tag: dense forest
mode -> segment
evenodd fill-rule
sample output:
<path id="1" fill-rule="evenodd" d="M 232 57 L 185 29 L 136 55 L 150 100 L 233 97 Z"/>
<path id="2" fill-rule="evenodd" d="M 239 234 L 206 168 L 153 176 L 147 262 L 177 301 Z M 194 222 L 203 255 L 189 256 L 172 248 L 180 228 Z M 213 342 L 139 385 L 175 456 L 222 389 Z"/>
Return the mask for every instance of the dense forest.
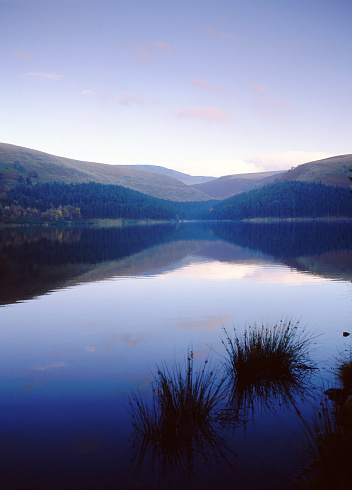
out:
<path id="1" fill-rule="evenodd" d="M 176 212 L 169 202 L 148 196 L 121 186 L 94 183 L 74 184 L 67 184 L 55 182 L 50 183 L 31 185 L 24 183 L 20 183 L 10 190 L 6 201 L 2 206 L 2 221 L 38 220 L 42 219 L 51 221 L 72 220 L 88 220 L 97 218 L 148 219 L 162 220 L 177 219 Z"/>
<path id="2" fill-rule="evenodd" d="M 348 189 L 317 184 L 291 181 L 268 185 L 257 190 L 242 193 L 222 201 L 190 202 L 177 202 L 158 199 L 121 186 L 95 183 L 67 184 L 56 182 L 32 185 L 28 182 L 18 183 L 0 203 L 0 221 L 11 223 L 50 221 L 48 222 L 88 221 L 94 219 L 159 220 L 236 220 L 260 218 L 291 218 L 352 217 L 352 197 Z"/>
<path id="3" fill-rule="evenodd" d="M 209 215 L 211 219 L 222 220 L 237 220 L 259 218 L 293 218 L 308 217 L 312 218 L 327 217 L 352 217 L 352 197 L 349 189 L 318 184 L 292 181 L 268 185 L 262 188 L 237 195 L 222 201 L 213 207 Z"/>

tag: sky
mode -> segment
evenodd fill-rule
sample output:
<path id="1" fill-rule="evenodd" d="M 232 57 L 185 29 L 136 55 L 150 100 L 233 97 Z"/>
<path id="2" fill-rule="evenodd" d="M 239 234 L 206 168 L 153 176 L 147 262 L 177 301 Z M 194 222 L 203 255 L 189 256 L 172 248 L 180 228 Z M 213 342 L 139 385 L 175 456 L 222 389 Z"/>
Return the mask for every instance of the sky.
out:
<path id="1" fill-rule="evenodd" d="M 0 141 L 74 159 L 124 165 L 159 165 L 193 175 L 217 176 L 251 172 L 286 169 L 309 161 L 352 152 L 352 0 L 23 0 L 0 0 Z"/>

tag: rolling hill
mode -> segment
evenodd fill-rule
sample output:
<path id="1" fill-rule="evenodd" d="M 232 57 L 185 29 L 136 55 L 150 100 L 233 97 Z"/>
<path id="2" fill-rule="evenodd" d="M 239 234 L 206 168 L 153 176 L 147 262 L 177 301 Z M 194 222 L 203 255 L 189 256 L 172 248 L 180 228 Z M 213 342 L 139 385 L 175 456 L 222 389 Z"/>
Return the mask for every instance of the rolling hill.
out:
<path id="1" fill-rule="evenodd" d="M 284 175 L 280 176 L 279 181 L 296 181 L 314 183 L 321 183 L 325 185 L 329 185 L 348 188 L 351 183 L 348 177 L 349 168 L 352 168 L 352 154 L 345 154 L 303 164 L 300 165 L 286 172 Z"/>
<path id="2" fill-rule="evenodd" d="M 274 182 L 287 171 L 277 171 L 241 174 L 230 175 L 221 177 L 208 182 L 192 185 L 192 187 L 205 193 L 215 199 L 224 199 L 240 193 L 255 189 Z"/>
<path id="3" fill-rule="evenodd" d="M 165 167 L 153 165 L 126 165 L 125 168 L 139 169 L 148 171 L 158 173 L 172 177 L 184 183 L 184 184 L 192 186 L 192 185 L 207 182 L 216 179 L 215 177 L 207 176 L 193 176 L 182 172 L 176 171 L 172 169 L 169 169 Z"/>
<path id="4" fill-rule="evenodd" d="M 211 198 L 203 192 L 190 187 L 178 180 L 167 175 L 139 169 L 134 169 L 119 165 L 112 165 L 81 161 L 52 155 L 40 151 L 3 143 L 0 143 L 0 194 L 4 194 L 20 180 L 30 179 L 32 183 L 41 183 L 57 181 L 67 183 L 80 183 L 93 182 L 120 185 L 143 193 L 151 196 L 174 201 L 204 201 Z"/>

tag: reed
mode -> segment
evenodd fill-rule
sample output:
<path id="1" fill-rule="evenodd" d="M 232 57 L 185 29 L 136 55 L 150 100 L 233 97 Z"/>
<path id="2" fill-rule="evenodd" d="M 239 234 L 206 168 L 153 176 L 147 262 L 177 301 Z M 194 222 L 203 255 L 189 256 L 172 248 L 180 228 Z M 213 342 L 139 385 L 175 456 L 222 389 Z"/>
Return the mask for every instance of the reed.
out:
<path id="1" fill-rule="evenodd" d="M 184 364 L 175 363 L 171 369 L 164 365 L 158 368 L 153 383 L 152 402 L 148 405 L 139 392 L 132 392 L 130 399 L 130 412 L 134 429 L 133 444 L 133 459 L 139 468 L 145 463 L 154 467 L 156 463 L 163 474 L 175 471 L 183 473 L 192 471 L 197 462 L 206 462 L 215 458 L 219 458 L 227 460 L 225 439 L 220 435 L 221 423 L 221 410 L 223 381 L 219 376 L 219 370 L 211 368 L 208 358 L 200 365 L 199 369 L 195 369 L 194 354 L 190 352 Z"/>
<path id="2" fill-rule="evenodd" d="M 224 338 L 222 342 L 226 351 L 224 366 L 227 377 L 227 390 L 229 394 L 229 404 L 235 411 L 253 409 L 257 403 L 262 407 L 273 407 L 275 403 L 287 404 L 292 402 L 295 396 L 304 397 L 307 388 L 308 376 L 314 369 L 314 365 L 309 356 L 309 346 L 314 338 L 298 327 L 300 323 L 292 321 L 281 321 L 273 326 L 257 325 L 246 327 L 243 334 L 239 336 L 235 328 L 232 337 L 224 327 Z"/>

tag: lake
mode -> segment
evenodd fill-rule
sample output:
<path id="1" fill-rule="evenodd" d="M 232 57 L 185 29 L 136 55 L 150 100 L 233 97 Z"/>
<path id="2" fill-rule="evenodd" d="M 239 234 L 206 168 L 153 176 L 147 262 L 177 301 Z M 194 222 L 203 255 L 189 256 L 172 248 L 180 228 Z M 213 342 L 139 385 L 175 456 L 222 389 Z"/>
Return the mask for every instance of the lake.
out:
<path id="1" fill-rule="evenodd" d="M 315 401 L 333 381 L 336 358 L 351 348 L 351 338 L 342 333 L 352 331 L 352 224 L 347 222 L 312 222 L 281 223 L 196 223 L 160 224 L 114 228 L 71 227 L 9 228 L 0 230 L 0 280 L 1 478 L 4 488 L 115 488 L 119 489 L 158 488 L 206 488 L 282 489 L 298 483 L 302 469 L 310 461 L 305 446 L 305 424 L 310 422 Z M 140 444 L 132 426 L 130 403 L 133 393 L 139 393 L 146 404 L 150 403 L 158 369 L 163 366 L 172 370 L 178 362 L 183 367 L 192 350 L 196 368 L 208 358 L 211 366 L 221 366 L 224 359 L 224 327 L 230 335 L 254 324 L 271 326 L 292 320 L 313 337 L 309 353 L 317 367 L 303 396 L 292 395 L 293 404 L 268 403 L 249 410 L 248 420 L 217 432 L 217 441 L 196 449 L 196 454 L 187 454 L 186 468 L 181 471 L 176 457 L 155 454 L 146 443 Z"/>

